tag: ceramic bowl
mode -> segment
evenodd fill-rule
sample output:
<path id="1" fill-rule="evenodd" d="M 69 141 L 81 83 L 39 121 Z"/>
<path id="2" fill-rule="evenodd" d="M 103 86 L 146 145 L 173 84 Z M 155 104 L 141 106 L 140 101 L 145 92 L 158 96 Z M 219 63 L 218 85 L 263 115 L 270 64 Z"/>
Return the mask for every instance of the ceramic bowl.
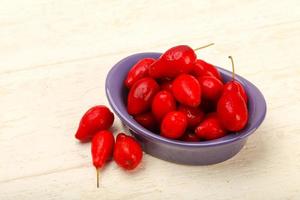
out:
<path id="1" fill-rule="evenodd" d="M 115 64 L 109 72 L 106 79 L 106 92 L 108 100 L 115 113 L 126 126 L 130 129 L 132 133 L 139 141 L 144 151 L 153 156 L 168 161 L 181 164 L 192 165 L 205 165 L 218 163 L 226 160 L 237 154 L 242 148 L 251 134 L 260 126 L 264 119 L 266 114 L 266 103 L 264 97 L 257 87 L 247 80 L 240 76 L 236 75 L 236 79 L 243 85 L 248 95 L 248 102 L 249 118 L 247 126 L 242 130 L 238 132 L 230 134 L 216 140 L 196 142 L 188 142 L 168 139 L 146 129 L 139 124 L 127 113 L 126 106 L 126 102 L 128 91 L 123 83 L 126 76 L 131 67 L 138 61 L 143 58 L 159 58 L 162 53 L 139 53 L 127 57 Z M 231 72 L 218 67 L 224 81 L 226 82 L 231 80 Z"/>

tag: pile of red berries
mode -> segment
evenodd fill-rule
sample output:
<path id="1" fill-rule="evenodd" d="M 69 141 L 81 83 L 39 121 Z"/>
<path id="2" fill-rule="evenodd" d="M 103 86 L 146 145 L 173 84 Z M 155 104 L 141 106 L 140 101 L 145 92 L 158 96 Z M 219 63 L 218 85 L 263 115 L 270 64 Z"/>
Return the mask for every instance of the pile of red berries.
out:
<path id="1" fill-rule="evenodd" d="M 233 70 L 232 80 L 226 83 L 223 82 L 222 77 L 216 67 L 202 60 L 198 59 L 193 49 L 185 45 L 180 45 L 169 49 L 156 60 L 152 58 L 144 58 L 137 62 L 130 70 L 124 82 L 129 91 L 127 99 L 127 111 L 140 124 L 146 128 L 154 132 L 159 132 L 161 136 L 171 139 L 190 141 L 210 140 L 220 138 L 230 132 L 235 132 L 243 129 L 246 125 L 248 120 L 247 95 L 243 87 L 239 82 L 235 80 L 233 60 L 231 58 Z"/>
<path id="2" fill-rule="evenodd" d="M 109 108 L 103 105 L 99 105 L 91 108 L 83 115 L 80 121 L 75 137 L 81 142 L 87 142 L 91 141 L 91 151 L 93 164 L 97 170 L 97 187 L 99 187 L 99 172 L 111 158 L 121 167 L 126 170 L 132 170 L 136 168 L 142 160 L 143 154 L 142 149 L 140 145 L 134 138 L 123 133 L 118 134 L 115 141 L 113 133 L 109 130 L 113 124 L 114 120 L 114 115 L 109 109 Z"/>

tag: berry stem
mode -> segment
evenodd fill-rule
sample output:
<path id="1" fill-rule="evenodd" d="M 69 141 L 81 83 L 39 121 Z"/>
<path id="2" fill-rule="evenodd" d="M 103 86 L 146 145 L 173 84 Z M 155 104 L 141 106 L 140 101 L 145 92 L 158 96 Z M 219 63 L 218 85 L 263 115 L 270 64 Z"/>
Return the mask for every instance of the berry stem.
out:
<path id="1" fill-rule="evenodd" d="M 195 51 L 208 47 L 214 45 L 214 43 L 211 43 L 207 44 L 207 45 L 196 48 L 193 50 Z"/>
<path id="2" fill-rule="evenodd" d="M 228 57 L 231 61 L 232 65 L 232 79 L 235 80 L 235 71 L 234 62 L 232 56 L 228 56 Z"/>
<path id="3" fill-rule="evenodd" d="M 99 188 L 99 181 L 100 169 L 98 168 L 96 169 L 97 175 L 97 188 Z"/>

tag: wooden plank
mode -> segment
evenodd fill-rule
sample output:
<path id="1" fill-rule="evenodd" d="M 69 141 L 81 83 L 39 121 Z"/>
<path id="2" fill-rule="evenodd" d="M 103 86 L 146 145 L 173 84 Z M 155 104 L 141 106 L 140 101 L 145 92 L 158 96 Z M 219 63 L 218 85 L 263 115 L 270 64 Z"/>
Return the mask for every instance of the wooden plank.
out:
<path id="1" fill-rule="evenodd" d="M 44 1 L 32 1 L 20 2 L 4 1 L 1 7 L 0 42 L 1 46 L 0 57 L 0 71 L 5 72 L 11 72 L 32 67 L 48 65 L 54 63 L 87 58 L 99 57 L 119 53 L 129 53 L 143 51 L 161 50 L 173 45 L 181 43 L 189 44 L 195 47 L 213 41 L 219 44 L 229 44 L 233 46 L 236 41 L 232 34 L 235 33 L 246 38 L 242 44 L 252 37 L 249 31 L 274 25 L 296 22 L 300 20 L 299 1 L 278 1 L 270 3 L 266 1 L 242 1 L 232 0 L 221 3 L 212 1 L 192 1 L 188 3 L 184 1 L 165 1 L 158 4 L 151 1 L 86 1 L 82 0 L 74 1 L 67 0 L 61 1 L 48 0 Z M 262 33 L 260 37 L 266 37 Z"/>
<path id="2" fill-rule="evenodd" d="M 298 114 L 300 110 L 300 63 L 299 59 L 300 41 L 300 6 L 298 1 L 277 1 L 273 3 L 265 1 L 240 1 L 232 0 L 224 2 L 192 1 L 165 1 L 159 4 L 148 1 L 140 1 L 136 3 L 132 1 L 53 1 L 47 0 L 22 2 L 4 1 L 0 10 L 0 145 L 0 199 L 150 199 L 197 199 L 201 198 L 218 199 L 300 199 L 300 170 L 299 136 L 300 128 Z M 109 68 L 120 59 L 135 52 L 150 51 L 162 51 L 170 46 L 183 43 L 196 47 L 212 41 L 216 43 L 214 47 L 198 52 L 198 56 L 230 70 L 229 54 L 235 57 L 237 72 L 256 84 L 263 92 L 268 103 L 268 112 L 265 122 L 249 140 L 244 149 L 232 159 L 218 165 L 195 167 L 178 165 L 170 163 L 145 155 L 142 166 L 136 171 L 128 174 L 119 169 L 112 161 L 102 174 L 102 188 L 97 190 L 95 186 L 95 172 L 91 164 L 89 144 L 79 144 L 73 137 L 81 115 L 91 106 L 97 104 L 107 104 L 104 89 L 104 81 Z M 126 131 L 117 118 L 114 127 L 115 132 Z"/>

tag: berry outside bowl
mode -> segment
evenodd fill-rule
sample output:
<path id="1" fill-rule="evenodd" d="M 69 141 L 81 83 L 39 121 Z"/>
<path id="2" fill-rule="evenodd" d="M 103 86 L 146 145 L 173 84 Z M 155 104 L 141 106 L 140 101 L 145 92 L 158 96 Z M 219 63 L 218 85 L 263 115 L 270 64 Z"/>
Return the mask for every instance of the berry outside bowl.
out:
<path id="1" fill-rule="evenodd" d="M 248 102 L 249 118 L 247 126 L 241 131 L 227 135 L 218 139 L 209 141 L 193 142 L 187 142 L 168 139 L 150 131 L 140 125 L 127 113 L 126 106 L 126 99 L 128 92 L 123 83 L 126 76 L 131 67 L 138 61 L 143 58 L 158 58 L 162 53 L 139 53 L 127 57 L 118 62 L 109 72 L 106 79 L 106 92 L 108 100 L 113 110 L 124 124 L 130 129 L 132 134 L 138 139 L 144 151 L 152 156 L 171 162 L 189 165 L 205 165 L 218 163 L 226 160 L 237 154 L 242 148 L 251 134 L 258 128 L 265 118 L 266 112 L 266 103 L 262 94 L 256 86 L 240 76 L 236 75 L 236 79 L 244 86 L 249 98 Z M 231 80 L 231 72 L 218 67 L 219 70 L 225 82 Z"/>

